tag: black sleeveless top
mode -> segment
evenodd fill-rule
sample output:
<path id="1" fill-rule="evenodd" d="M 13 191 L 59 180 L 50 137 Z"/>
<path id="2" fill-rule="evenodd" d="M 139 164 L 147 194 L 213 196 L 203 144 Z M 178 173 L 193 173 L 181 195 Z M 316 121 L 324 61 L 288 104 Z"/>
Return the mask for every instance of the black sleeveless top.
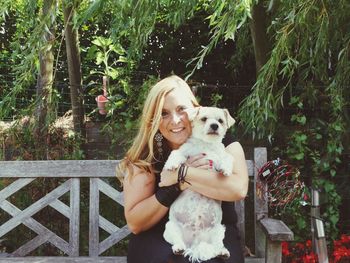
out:
<path id="1" fill-rule="evenodd" d="M 128 263 L 189 263 L 188 258 L 174 255 L 171 249 L 171 244 L 167 243 L 163 237 L 163 233 L 165 229 L 165 225 L 168 220 L 168 212 L 155 226 L 137 235 L 131 234 L 131 238 L 129 242 L 127 260 Z M 204 263 L 243 263 L 244 261 L 239 235 L 236 227 L 237 217 L 234 207 L 234 202 L 228 202 L 222 201 L 222 210 L 223 214 L 222 223 L 226 226 L 224 242 L 225 247 L 229 250 L 231 255 L 229 259 L 225 260 L 216 258 L 206 261 L 201 261 Z M 164 162 L 160 162 L 155 165 L 156 171 L 161 171 L 164 165 Z M 156 175 L 155 190 L 159 188 L 158 184 L 160 180 L 159 172 Z"/>

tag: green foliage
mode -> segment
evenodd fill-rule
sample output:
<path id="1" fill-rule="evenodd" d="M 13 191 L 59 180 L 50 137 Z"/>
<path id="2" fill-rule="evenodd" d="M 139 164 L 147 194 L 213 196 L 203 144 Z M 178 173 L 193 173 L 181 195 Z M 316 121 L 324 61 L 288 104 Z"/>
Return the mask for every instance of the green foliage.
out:
<path id="1" fill-rule="evenodd" d="M 290 104 L 293 110 L 290 116 L 290 124 L 279 125 L 280 133 L 275 135 L 276 142 L 273 144 L 278 145 L 274 150 L 275 154 L 281 154 L 292 162 L 301 170 L 303 180 L 307 182 L 307 185 L 322 189 L 321 195 L 325 197 L 321 206 L 323 210 L 322 216 L 325 220 L 326 235 L 334 239 L 338 236 L 339 206 L 341 200 L 336 188 L 337 180 L 336 176 L 344 173 L 342 163 L 344 163 L 342 152 L 343 151 L 342 140 L 345 133 L 344 126 L 332 124 L 325 120 L 330 116 L 325 116 L 327 112 L 319 113 L 309 110 L 310 105 L 308 99 L 304 93 L 303 95 L 291 97 Z M 294 228 L 295 232 L 300 234 L 299 239 L 303 240 L 303 230 L 301 222 L 308 222 L 309 220 L 306 212 L 300 215 L 299 207 L 293 207 L 281 212 L 281 216 L 285 218 L 290 224 Z"/>
<path id="2" fill-rule="evenodd" d="M 120 72 L 123 68 L 123 64 L 128 62 L 125 56 L 126 52 L 123 47 L 119 43 L 115 44 L 111 39 L 99 36 L 98 36 L 93 39 L 91 43 L 93 44 L 89 49 L 86 57 L 88 60 L 95 59 L 95 63 L 99 66 L 102 65 L 102 71 L 96 70 L 91 71 L 91 74 L 99 74 L 103 76 L 107 76 L 113 80 L 117 79 L 121 74 Z M 118 64 L 120 64 L 118 68 L 114 67 Z"/>
<path id="3" fill-rule="evenodd" d="M 11 43 L 12 54 L 11 61 L 13 61 L 12 67 L 13 72 L 16 76 L 12 87 L 0 103 L 0 118 L 7 117 L 10 110 L 16 108 L 16 97 L 23 93 L 28 86 L 34 83 L 36 74 L 38 71 L 38 65 L 39 53 L 53 44 L 52 42 L 47 42 L 43 35 L 55 22 L 57 12 L 54 5 L 51 6 L 51 10 L 46 16 L 38 12 L 42 6 L 36 1 L 29 0 L 27 1 L 18 1 L 14 2 L 11 8 L 16 10 L 15 15 L 17 27 L 16 33 Z"/>
<path id="4" fill-rule="evenodd" d="M 273 13 L 269 33 L 274 40 L 274 44 L 268 61 L 259 73 L 251 94 L 242 102 L 239 114 L 243 126 L 257 138 L 269 138 L 270 143 L 275 147 L 274 154 L 291 161 L 301 170 L 303 178 L 309 186 L 316 186 L 323 189 L 322 195 L 327 197 L 322 204 L 323 211 L 321 216 L 325 219 L 326 235 L 334 239 L 338 233 L 338 228 L 340 196 L 337 192 L 338 178 L 343 175 L 349 176 L 345 163 L 344 147 L 343 143 L 349 130 L 349 122 L 347 110 L 350 100 L 348 88 L 349 78 L 349 45 L 350 33 L 347 29 L 350 25 L 349 13 L 350 3 L 345 1 L 303 1 L 285 1 L 277 6 Z M 301 235 L 304 223 L 309 221 L 307 214 L 300 215 L 297 209 L 285 211 L 284 216 L 292 218 L 291 223 L 295 222 L 294 230 Z"/>
<path id="5" fill-rule="evenodd" d="M 210 5 L 208 5 L 208 11 L 212 14 L 208 16 L 209 21 L 210 31 L 211 36 L 208 44 L 202 47 L 202 49 L 194 58 L 189 61 L 188 65 L 195 63 L 195 66 L 192 71 L 187 77 L 187 79 L 192 75 L 196 69 L 200 69 L 202 67 L 204 59 L 209 53 L 217 44 L 220 40 L 224 39 L 225 41 L 229 39 L 234 40 L 237 31 L 243 24 L 247 22 L 248 18 L 251 18 L 251 8 L 257 2 L 254 0 L 242 1 L 238 1 L 234 4 L 230 1 L 225 1 L 220 0 L 216 1 L 211 1 Z"/>
<path id="6" fill-rule="evenodd" d="M 129 84 L 130 93 L 126 96 L 120 100 L 112 99 L 109 107 L 111 119 L 104 127 L 104 132 L 110 134 L 112 139 L 112 146 L 117 145 L 121 145 L 124 147 L 123 152 L 132 144 L 132 140 L 135 136 L 138 129 L 139 121 L 141 114 L 144 102 L 149 90 L 159 79 L 153 76 L 149 76 L 147 80 L 141 85 L 133 85 Z"/>

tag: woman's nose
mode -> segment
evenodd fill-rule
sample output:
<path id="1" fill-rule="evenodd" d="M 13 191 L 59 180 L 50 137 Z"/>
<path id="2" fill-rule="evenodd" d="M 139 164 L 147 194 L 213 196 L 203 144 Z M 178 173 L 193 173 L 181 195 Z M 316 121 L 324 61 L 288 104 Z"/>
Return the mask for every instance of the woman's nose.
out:
<path id="1" fill-rule="evenodd" d="M 172 121 L 176 124 L 180 122 L 181 120 L 181 115 L 180 115 L 176 113 L 175 112 L 172 116 Z"/>

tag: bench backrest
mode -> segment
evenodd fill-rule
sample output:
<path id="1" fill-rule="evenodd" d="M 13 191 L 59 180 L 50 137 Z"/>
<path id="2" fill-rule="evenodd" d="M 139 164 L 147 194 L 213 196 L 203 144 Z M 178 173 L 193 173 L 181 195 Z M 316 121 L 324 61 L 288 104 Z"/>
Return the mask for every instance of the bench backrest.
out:
<path id="1" fill-rule="evenodd" d="M 0 161 L 0 183 L 5 178 L 13 178 L 13 182 L 0 190 L 0 212 L 9 214 L 11 218 L 0 225 L 0 239 L 17 226 L 23 224 L 37 234 L 33 239 L 11 252 L 11 256 L 23 256 L 27 255 L 43 244 L 48 242 L 68 256 L 79 256 L 80 228 L 81 217 L 80 208 L 81 204 L 80 199 L 81 195 L 80 188 L 82 178 L 89 178 L 89 237 L 83 237 L 89 239 L 89 256 L 97 257 L 124 238 L 130 233 L 127 226 L 117 226 L 105 218 L 100 213 L 100 193 L 104 194 L 119 204 L 123 206 L 123 193 L 119 191 L 107 183 L 105 178 L 115 178 L 115 170 L 118 160 L 61 160 L 59 161 Z M 10 197 L 38 178 L 61 178 L 66 180 L 41 198 L 22 210 L 11 203 Z M 32 217 L 47 205 L 56 210 L 69 220 L 69 239 L 65 240 Z M 249 177 L 257 179 L 257 171 L 266 161 L 267 157 L 266 148 L 254 148 L 254 160 L 247 160 Z M 238 226 L 244 245 L 245 222 L 244 201 L 236 202 L 236 209 L 238 216 Z M 259 219 L 267 214 L 267 203 L 254 194 L 254 204 L 255 208 L 254 218 Z M 263 255 L 265 247 L 265 238 L 257 226 L 255 228 L 255 253 Z M 69 192 L 69 206 L 58 199 Z M 100 241 L 100 228 L 110 235 L 104 240 Z"/>

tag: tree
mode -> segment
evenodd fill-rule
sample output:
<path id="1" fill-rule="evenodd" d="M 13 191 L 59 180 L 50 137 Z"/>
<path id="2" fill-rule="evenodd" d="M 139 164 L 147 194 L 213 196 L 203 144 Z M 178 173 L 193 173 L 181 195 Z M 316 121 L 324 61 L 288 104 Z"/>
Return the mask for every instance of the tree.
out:
<path id="1" fill-rule="evenodd" d="M 65 30 L 65 39 L 67 54 L 68 67 L 71 99 L 73 120 L 74 128 L 75 132 L 84 136 L 85 130 L 84 112 L 83 103 L 82 77 L 79 44 L 78 29 L 74 27 L 73 22 L 76 16 L 76 12 L 75 10 L 78 3 L 77 1 L 63 1 L 64 18 Z"/>
<path id="2" fill-rule="evenodd" d="M 54 32 L 55 14 L 53 11 L 56 5 L 56 1 L 52 0 L 44 1 L 42 9 L 42 18 L 45 22 L 45 26 L 46 30 L 42 32 L 44 41 L 41 49 L 39 53 L 39 68 L 37 83 L 36 101 L 37 99 L 35 115 L 36 119 L 36 124 L 34 133 L 34 137 L 36 141 L 37 149 L 37 157 L 45 159 L 46 153 L 45 155 L 46 141 L 48 129 L 46 120 L 49 103 L 53 81 L 53 69 L 54 65 L 53 44 L 55 36 Z"/>

